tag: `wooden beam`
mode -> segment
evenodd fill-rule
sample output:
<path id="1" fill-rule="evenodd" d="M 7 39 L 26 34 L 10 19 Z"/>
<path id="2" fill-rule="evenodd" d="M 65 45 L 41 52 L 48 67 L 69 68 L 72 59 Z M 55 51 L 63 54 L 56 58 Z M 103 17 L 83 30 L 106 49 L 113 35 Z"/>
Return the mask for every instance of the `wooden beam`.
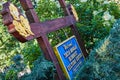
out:
<path id="1" fill-rule="evenodd" d="M 48 54 L 48 49 L 50 53 L 49 54 L 51 58 L 51 59 L 55 66 L 57 72 L 57 76 L 53 76 L 56 77 L 55 80 L 66 80 L 64 74 L 65 73 L 63 73 L 58 61 L 57 60 L 57 59 L 53 51 L 53 49 L 48 41 L 48 39 L 45 33 L 44 35 L 43 33 L 42 37 L 39 37 L 38 42 L 42 47 L 43 45 L 42 49 L 47 52 L 45 53 L 44 51 L 44 55 L 45 54 Z M 48 57 L 48 55 L 45 56 Z M 57 77 L 58 75 L 59 77 L 60 78 Z"/>
<path id="2" fill-rule="evenodd" d="M 46 34 L 60 29 L 66 27 L 70 26 L 71 25 L 77 21 L 73 18 L 75 17 L 71 15 L 69 16 L 67 16 L 63 18 L 60 18 L 52 20 L 39 23 L 33 23 L 31 24 L 31 28 L 32 32 L 36 35 L 36 34 L 40 34 L 42 31 L 42 33 L 46 33 Z"/>
<path id="3" fill-rule="evenodd" d="M 31 0 L 19 0 L 21 5 L 22 5 L 23 9 L 26 11 L 30 9 L 33 9 L 34 8 L 32 4 Z"/>
<path id="4" fill-rule="evenodd" d="M 30 23 L 39 22 L 39 19 L 35 11 L 34 10 L 31 0 L 19 0 L 22 6 L 25 11 L 25 13 Z"/>
<path id="5" fill-rule="evenodd" d="M 65 0 L 58 0 L 60 4 L 63 9 L 65 15 L 70 15 L 69 11 L 65 2 Z"/>
<path id="6" fill-rule="evenodd" d="M 3 24 L 6 26 L 10 25 L 11 24 L 13 20 L 11 15 L 10 14 L 9 8 L 10 2 L 5 2 L 7 3 L 3 4 L 3 8 L 1 12 L 0 12 L 2 16 L 3 20 Z"/>
<path id="7" fill-rule="evenodd" d="M 65 77 L 61 68 L 59 64 L 58 65 L 58 61 L 53 51 L 51 45 L 50 47 L 49 41 L 46 37 L 46 34 L 42 35 L 41 37 L 37 38 L 37 40 L 41 48 L 42 50 L 43 48 L 43 52 L 46 58 L 46 59 L 54 61 L 53 62 L 57 72 L 57 76 L 59 77 L 59 80 L 65 80 Z M 39 20 L 36 13 L 33 9 L 31 11 L 31 7 L 28 6 L 31 6 L 32 4 L 33 3 L 29 0 L 20 0 L 20 1 L 22 5 L 22 6 L 26 12 L 25 12 L 27 17 L 30 22 L 30 23 L 34 23 L 39 22 Z M 29 8 L 26 9 L 25 6 Z M 25 4 L 22 3 L 26 2 L 25 3 Z M 30 14 L 30 16 L 27 15 Z M 30 20 L 33 19 L 32 21 Z M 57 77 L 56 80 L 58 79 Z M 40 45 L 41 44 L 43 45 Z M 53 55 L 55 56 L 52 56 Z"/>
<path id="8" fill-rule="evenodd" d="M 3 19 L 5 18 L 4 24 L 9 24 L 8 23 L 11 25 L 8 25 L 8 32 L 11 34 L 17 39 L 21 42 L 24 43 L 22 42 L 26 42 L 37 38 L 42 37 L 42 34 L 46 34 L 60 29 L 66 27 L 71 26 L 69 25 L 73 25 L 71 24 L 76 22 L 74 18 L 74 16 L 70 15 L 72 16 L 67 16 L 63 18 L 60 18 L 48 21 L 43 22 L 39 23 L 41 22 L 37 23 L 31 23 L 30 25 L 31 29 L 34 34 L 34 35 L 29 36 L 27 37 L 21 36 L 17 30 L 16 30 L 14 25 L 12 24 L 12 20 L 10 23 L 9 20 L 11 18 L 7 19 L 6 18 L 7 17 L 2 17 L 4 18 Z M 3 16 L 5 16 L 9 14 L 7 14 Z M 5 22 L 7 20 L 7 23 Z"/>
<path id="9" fill-rule="evenodd" d="M 86 58 L 88 56 L 88 52 L 87 54 L 86 49 L 83 41 L 82 40 L 80 35 L 79 34 L 79 30 L 78 32 L 76 25 L 75 27 L 74 22 L 70 27 L 72 32 L 76 37 L 79 44 L 84 55 Z M 64 14 L 70 16 L 68 15 L 72 15 L 74 14 L 70 14 L 73 13 L 70 8 L 70 6 L 68 6 L 65 4 L 65 0 L 58 0 L 60 4 L 64 11 Z"/>

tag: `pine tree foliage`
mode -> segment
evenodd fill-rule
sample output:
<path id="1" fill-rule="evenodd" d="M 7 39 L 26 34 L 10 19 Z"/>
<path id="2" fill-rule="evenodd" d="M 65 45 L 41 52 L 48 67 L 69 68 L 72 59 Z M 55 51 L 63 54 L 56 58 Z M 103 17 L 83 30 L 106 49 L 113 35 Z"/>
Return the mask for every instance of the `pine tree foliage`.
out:
<path id="1" fill-rule="evenodd" d="M 31 74 L 28 74 L 27 76 L 27 74 L 20 78 L 22 79 L 19 80 L 54 80 L 55 69 L 54 68 L 53 63 L 49 62 L 50 61 L 45 60 L 43 56 L 40 57 L 35 61 L 33 65 L 34 65 L 32 70 Z"/>
<path id="2" fill-rule="evenodd" d="M 100 42 L 98 46 L 92 50 L 90 54 L 89 59 L 88 58 L 84 65 L 81 69 L 80 74 L 77 76 L 81 79 L 79 80 L 119 80 L 120 78 L 120 19 L 118 20 L 117 20 L 113 26 L 113 28 L 111 29 L 109 37 L 105 38 L 104 40 Z"/>

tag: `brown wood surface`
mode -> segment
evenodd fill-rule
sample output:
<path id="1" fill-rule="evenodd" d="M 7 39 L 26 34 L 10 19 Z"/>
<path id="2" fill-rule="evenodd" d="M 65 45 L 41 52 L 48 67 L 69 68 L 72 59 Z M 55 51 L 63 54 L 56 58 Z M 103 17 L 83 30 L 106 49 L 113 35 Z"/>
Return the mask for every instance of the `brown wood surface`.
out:
<path id="1" fill-rule="evenodd" d="M 33 6 L 31 0 L 19 0 L 22 6 L 25 11 L 32 9 L 33 9 Z"/>
<path id="2" fill-rule="evenodd" d="M 25 11 L 25 13 L 30 23 L 30 25 L 31 29 L 34 34 L 35 35 L 31 35 L 27 37 L 25 37 L 21 36 L 17 30 L 16 30 L 14 25 L 13 24 L 13 19 L 11 15 L 10 14 L 9 8 L 10 2 L 8 2 L 3 5 L 3 9 L 1 13 L 3 17 L 3 21 L 4 25 L 6 25 L 10 34 L 11 34 L 20 41 L 22 42 L 26 42 L 33 39 L 37 39 L 39 45 L 43 52 L 46 59 L 51 60 L 54 64 L 57 71 L 58 77 L 58 78 L 55 79 L 57 80 L 65 80 L 65 77 L 61 68 L 52 48 L 46 35 L 51 32 L 58 30 L 65 27 L 70 27 L 73 34 L 74 35 L 75 35 L 81 48 L 83 53 L 86 58 L 87 56 L 88 55 L 84 46 L 84 44 L 80 37 L 80 36 L 76 27 L 74 24 L 76 23 L 76 20 L 73 14 L 72 15 L 72 11 L 69 6 L 66 5 L 64 0 L 58 0 L 60 4 L 63 9 L 66 16 L 62 18 L 58 18 L 56 19 L 43 22 L 40 22 L 38 17 L 36 13 L 33 8 L 32 2 L 29 0 L 19 0 L 22 6 Z"/>
<path id="3" fill-rule="evenodd" d="M 31 26 L 31 30 L 36 34 L 38 34 L 42 32 L 42 33 L 46 33 L 46 34 L 60 29 L 68 26 L 73 25 L 71 24 L 76 22 L 74 18 L 74 16 L 70 15 L 71 16 L 67 16 L 63 18 L 60 18 L 56 19 L 43 22 L 38 23 L 34 23 L 30 24 Z M 72 19 L 72 20 L 71 21 L 71 19 Z"/>
<path id="4" fill-rule="evenodd" d="M 80 36 L 77 28 L 74 24 L 74 22 L 70 27 L 72 32 L 76 37 L 82 51 L 85 57 L 89 56 L 88 55 L 88 53 L 87 53 L 85 48 L 84 43 L 81 38 Z M 69 5 L 68 6 L 65 4 L 65 0 L 59 0 L 59 2 L 64 11 L 65 15 L 73 15 Z"/>
<path id="5" fill-rule="evenodd" d="M 3 8 L 1 12 L 1 13 L 3 20 L 3 24 L 6 26 L 10 25 L 13 21 L 13 19 L 11 15 L 10 14 L 9 7 L 8 7 L 10 4 L 10 2 L 6 2 L 8 3 L 3 4 Z"/>
<path id="6" fill-rule="evenodd" d="M 52 61 L 54 64 L 59 78 L 55 78 L 61 80 L 65 80 L 65 78 L 61 68 L 56 57 L 50 44 L 49 45 L 49 41 L 46 35 L 47 34 L 42 34 L 42 36 L 38 38 L 37 39 L 38 42 L 40 46 L 43 51 L 44 55 L 45 55 L 46 59 L 51 60 L 52 60 Z M 29 23 L 34 23 L 39 22 L 39 20 L 36 13 L 33 9 L 30 9 L 32 8 L 28 6 L 31 6 L 32 4 L 30 0 L 28 1 L 30 2 L 27 2 L 28 0 L 20 0 L 21 3 L 25 3 L 23 4 L 22 5 L 22 6 L 26 12 L 26 16 L 27 15 L 29 14 L 29 16 L 27 16 L 28 20 L 32 22 Z M 33 21 L 29 20 L 33 18 Z M 28 7 L 30 8 L 27 9 L 25 8 Z M 30 12 L 27 13 L 28 10 Z"/>

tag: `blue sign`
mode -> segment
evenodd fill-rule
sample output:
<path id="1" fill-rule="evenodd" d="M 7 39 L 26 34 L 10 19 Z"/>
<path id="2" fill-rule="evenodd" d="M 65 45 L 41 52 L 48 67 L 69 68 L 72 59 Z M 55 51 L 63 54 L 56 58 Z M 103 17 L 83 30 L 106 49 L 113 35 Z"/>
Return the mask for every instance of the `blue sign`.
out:
<path id="1" fill-rule="evenodd" d="M 74 79 L 76 75 L 76 73 L 82 65 L 82 64 L 84 61 L 84 57 L 82 52 L 75 37 L 76 36 L 73 36 L 63 42 L 54 47 L 55 54 L 58 59 L 60 64 L 67 79 L 71 80 L 75 80 Z"/>

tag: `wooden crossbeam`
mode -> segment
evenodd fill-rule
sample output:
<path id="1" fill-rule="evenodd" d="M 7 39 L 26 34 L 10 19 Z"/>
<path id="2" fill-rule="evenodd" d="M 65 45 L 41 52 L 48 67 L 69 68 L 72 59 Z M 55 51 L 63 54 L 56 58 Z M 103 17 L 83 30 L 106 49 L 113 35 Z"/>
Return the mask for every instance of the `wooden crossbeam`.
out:
<path id="1" fill-rule="evenodd" d="M 63 18 L 60 18 L 48 21 L 36 23 L 32 23 L 30 24 L 32 32 L 36 35 L 32 36 L 32 35 L 28 37 L 26 37 L 26 38 L 20 35 L 19 34 L 15 29 L 15 27 L 12 23 L 13 20 L 9 13 L 6 14 L 2 16 L 4 16 L 3 19 L 4 19 L 3 22 L 5 25 L 9 25 L 8 27 L 8 29 L 9 33 L 13 34 L 19 41 L 24 42 L 37 38 L 41 36 L 41 33 L 46 33 L 46 34 L 51 32 L 54 31 L 58 30 L 65 27 L 69 26 L 76 22 L 76 21 L 73 15 L 67 16 Z M 10 25 L 8 24 L 12 24 Z"/>
<path id="2" fill-rule="evenodd" d="M 38 44 L 39 42 L 40 47 L 43 51 L 45 58 L 49 60 L 53 60 L 51 61 L 53 62 L 57 72 L 56 79 L 57 80 L 65 80 L 65 77 L 59 63 L 53 51 L 53 48 L 52 48 L 46 35 L 47 34 L 42 34 L 42 36 L 37 38 Z M 33 8 L 32 2 L 29 0 L 19 0 L 22 6 L 25 11 L 25 13 L 30 23 L 33 23 L 40 22 L 36 13 Z"/>
<path id="3" fill-rule="evenodd" d="M 71 25 L 77 21 L 75 20 L 74 16 L 70 15 L 71 16 L 67 16 L 63 18 L 60 18 L 48 21 L 36 23 L 31 23 L 30 25 L 32 32 L 36 35 L 27 36 L 29 37 L 24 37 L 20 35 L 19 34 L 15 29 L 14 25 L 13 24 L 9 25 L 8 29 L 9 27 L 9 33 L 13 34 L 19 41 L 24 42 L 34 39 L 38 38 L 39 37 L 43 34 L 48 34 L 49 33 L 60 29 Z M 16 36 L 17 33 L 18 36 Z"/>
<path id="4" fill-rule="evenodd" d="M 62 28 L 67 27 L 71 25 L 73 25 L 71 24 L 76 22 L 77 21 L 73 18 L 75 17 L 71 15 L 72 16 L 67 16 L 63 18 L 60 18 L 48 21 L 37 23 L 33 23 L 29 25 L 31 25 L 31 29 L 33 33 L 34 31 L 35 35 L 43 33 L 47 34 L 54 31 L 58 30 Z M 71 21 L 71 19 L 72 19 L 72 20 Z M 35 27 L 34 28 L 34 26 L 35 26 Z"/>
<path id="5" fill-rule="evenodd" d="M 8 28 L 9 33 L 10 33 L 20 41 L 22 42 L 26 42 L 30 40 L 35 39 L 37 40 L 40 47 L 43 51 L 45 58 L 52 61 L 54 64 L 57 71 L 58 77 L 57 76 L 56 80 L 65 80 L 65 78 L 63 72 L 55 55 L 47 37 L 47 34 L 54 31 L 58 30 L 65 27 L 70 27 L 72 32 L 76 37 L 83 53 L 86 58 L 87 54 L 87 53 L 85 49 L 84 44 L 81 39 L 79 35 L 78 31 L 75 25 L 74 24 L 76 23 L 77 19 L 75 14 L 73 13 L 75 13 L 72 8 L 71 5 L 66 5 L 64 0 L 58 0 L 60 4 L 63 9 L 66 16 L 65 17 L 56 19 L 43 22 L 40 22 L 38 17 L 35 11 L 34 10 L 32 3 L 30 0 L 19 0 L 24 10 L 28 20 L 29 20 L 31 30 L 33 33 L 30 32 L 30 35 L 25 37 L 21 31 L 21 35 L 19 31 L 19 29 L 18 30 L 15 28 L 15 24 L 12 23 L 15 22 L 12 17 L 10 13 L 9 8 L 10 2 L 7 2 L 7 3 L 3 5 L 3 9 L 1 13 L 3 17 L 3 22 Z M 20 27 L 20 24 L 19 27 L 17 27 L 18 29 Z M 18 23 L 20 22 L 18 19 Z M 27 30 L 24 34 L 27 32 L 28 34 Z M 30 30 L 29 28 L 26 29 Z M 22 31 L 24 29 L 23 27 Z M 33 34 L 34 32 L 34 36 Z"/>

